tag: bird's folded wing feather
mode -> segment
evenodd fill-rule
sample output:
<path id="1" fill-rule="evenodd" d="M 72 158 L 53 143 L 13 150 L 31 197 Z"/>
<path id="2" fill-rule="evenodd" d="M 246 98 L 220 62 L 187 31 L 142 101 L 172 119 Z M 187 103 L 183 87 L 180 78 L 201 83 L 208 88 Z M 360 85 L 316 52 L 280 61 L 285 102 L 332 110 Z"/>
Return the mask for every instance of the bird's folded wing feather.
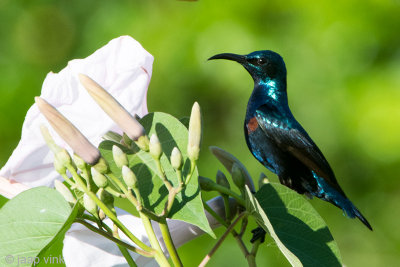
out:
<path id="1" fill-rule="evenodd" d="M 302 127 L 297 122 L 292 116 L 293 121 L 283 120 L 281 113 L 276 109 L 266 105 L 262 105 L 257 110 L 255 116 L 259 125 L 262 130 L 270 139 L 275 141 L 277 146 L 284 152 L 288 152 L 300 161 L 319 176 L 325 178 L 325 180 L 335 188 L 342 192 L 341 188 L 338 184 L 331 168 L 321 152 Z"/>

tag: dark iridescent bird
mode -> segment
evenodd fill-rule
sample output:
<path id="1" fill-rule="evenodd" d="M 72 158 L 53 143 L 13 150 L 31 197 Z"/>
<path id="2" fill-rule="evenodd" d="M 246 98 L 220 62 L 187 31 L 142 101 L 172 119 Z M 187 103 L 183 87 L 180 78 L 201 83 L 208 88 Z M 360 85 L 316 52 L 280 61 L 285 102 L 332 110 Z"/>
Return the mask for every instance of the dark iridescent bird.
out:
<path id="1" fill-rule="evenodd" d="M 208 60 L 223 59 L 235 61 L 242 65 L 250 74 L 254 81 L 254 89 L 248 102 L 244 128 L 246 141 L 253 156 L 267 168 L 278 176 L 281 183 L 299 193 L 317 197 L 329 202 L 342 209 L 349 218 L 359 218 L 363 224 L 372 230 L 371 226 L 365 218 L 346 196 L 338 183 L 330 166 L 320 150 L 294 117 L 288 105 L 286 75 L 286 66 L 281 56 L 273 51 L 266 50 L 251 53 L 247 55 L 239 55 L 228 53 L 219 54 L 212 57 Z"/>

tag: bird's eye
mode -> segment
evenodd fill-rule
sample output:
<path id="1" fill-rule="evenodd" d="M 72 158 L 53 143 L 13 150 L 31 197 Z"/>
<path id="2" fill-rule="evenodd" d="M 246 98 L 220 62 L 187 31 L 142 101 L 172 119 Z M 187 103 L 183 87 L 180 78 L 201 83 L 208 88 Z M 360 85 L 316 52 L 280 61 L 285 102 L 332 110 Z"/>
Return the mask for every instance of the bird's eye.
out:
<path id="1" fill-rule="evenodd" d="M 264 58 L 258 58 L 257 61 L 258 66 L 259 65 L 263 65 L 267 63 L 267 60 Z"/>
<path id="2" fill-rule="evenodd" d="M 263 58 L 254 58 L 247 60 L 252 64 L 257 66 L 261 66 L 266 64 L 268 63 L 267 59 Z"/>

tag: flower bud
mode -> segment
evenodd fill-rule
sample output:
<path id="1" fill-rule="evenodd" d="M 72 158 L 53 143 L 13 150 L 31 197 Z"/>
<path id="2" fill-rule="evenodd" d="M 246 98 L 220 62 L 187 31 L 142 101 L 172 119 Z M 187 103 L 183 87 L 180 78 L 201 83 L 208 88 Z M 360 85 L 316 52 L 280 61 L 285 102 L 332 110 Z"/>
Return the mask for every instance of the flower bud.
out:
<path id="1" fill-rule="evenodd" d="M 122 168 L 122 166 L 127 165 L 128 165 L 128 159 L 126 153 L 123 152 L 121 148 L 115 145 L 113 145 L 112 150 L 114 161 L 119 168 Z"/>
<path id="2" fill-rule="evenodd" d="M 98 216 L 99 214 L 99 218 L 102 222 L 106 217 L 106 216 L 103 210 L 101 209 L 100 208 L 99 212 Z"/>
<path id="3" fill-rule="evenodd" d="M 58 158 L 56 157 L 55 156 L 53 164 L 55 169 L 58 173 L 62 175 L 66 174 L 66 166 L 62 164 Z"/>
<path id="4" fill-rule="evenodd" d="M 101 157 L 95 165 L 93 166 L 99 173 L 104 174 L 108 173 L 109 172 L 109 168 L 107 163 L 104 159 L 104 158 Z"/>
<path id="5" fill-rule="evenodd" d="M 108 192 L 102 188 L 100 188 L 97 193 L 97 194 L 100 199 L 107 207 L 112 208 L 114 205 L 114 197 Z"/>
<path id="6" fill-rule="evenodd" d="M 136 188 L 137 186 L 137 180 L 136 176 L 132 170 L 128 167 L 124 165 L 123 167 L 122 165 L 122 176 L 125 183 L 129 188 Z"/>
<path id="7" fill-rule="evenodd" d="M 151 155 L 154 159 L 158 159 L 161 157 L 162 153 L 162 149 L 161 144 L 156 134 L 152 134 L 150 139 L 149 146 L 149 151 Z"/>
<path id="8" fill-rule="evenodd" d="M 219 170 L 218 171 L 216 177 L 216 183 L 220 185 L 230 189 L 230 185 L 229 182 L 226 177 L 224 173 Z"/>
<path id="9" fill-rule="evenodd" d="M 73 150 L 77 154 L 87 163 L 92 165 L 96 163 L 100 157 L 100 153 L 97 148 L 93 146 L 81 132 L 67 119 L 55 108 L 42 98 L 38 97 L 35 97 L 35 101 L 40 111 L 46 118 L 53 128 L 58 134 Z"/>
<path id="10" fill-rule="evenodd" d="M 73 160 L 76 165 L 78 169 L 83 170 L 85 169 L 87 165 L 85 161 L 80 157 L 76 154 L 74 152 L 73 159 Z"/>
<path id="11" fill-rule="evenodd" d="M 232 172 L 231 170 L 232 178 L 232 179 L 236 186 L 241 190 L 244 188 L 245 184 L 245 178 L 238 164 L 236 163 L 234 163 L 232 167 Z"/>
<path id="12" fill-rule="evenodd" d="M 83 74 L 79 74 L 79 79 L 81 83 L 85 88 L 91 96 L 103 110 L 114 122 L 121 127 L 121 128 L 131 139 L 136 140 L 141 136 L 145 134 L 145 131 L 143 127 L 119 102 L 97 83 L 89 77 Z"/>
<path id="13" fill-rule="evenodd" d="M 48 129 L 45 125 L 41 124 L 40 127 L 41 133 L 47 145 L 54 154 L 57 154 L 58 151 L 61 150 L 61 147 L 60 147 L 56 144 L 54 140 L 50 134 Z"/>
<path id="14" fill-rule="evenodd" d="M 172 167 L 177 170 L 180 170 L 182 168 L 183 162 L 182 155 L 178 148 L 176 147 L 174 147 L 174 149 L 172 151 L 170 160 L 171 162 Z"/>
<path id="15" fill-rule="evenodd" d="M 99 188 L 103 188 L 107 186 L 108 182 L 107 178 L 102 174 L 95 169 L 97 168 L 91 167 L 91 170 L 92 178 L 94 182 Z"/>
<path id="16" fill-rule="evenodd" d="M 199 179 L 199 183 L 201 190 L 206 191 L 213 191 L 214 189 L 214 184 L 215 184 L 211 179 L 201 176 L 199 176 L 198 179 Z"/>
<path id="17" fill-rule="evenodd" d="M 84 194 L 83 199 L 83 204 L 85 209 L 90 213 L 96 217 L 98 217 L 97 210 L 97 206 L 94 200 L 90 198 L 87 194 Z"/>
<path id="18" fill-rule="evenodd" d="M 55 155 L 55 158 L 60 162 L 57 164 L 60 164 L 64 166 L 68 165 L 72 163 L 72 160 L 68 152 L 64 149 L 60 149 Z"/>
<path id="19" fill-rule="evenodd" d="M 55 188 L 64 198 L 66 201 L 71 203 L 74 204 L 76 203 L 76 200 L 69 189 L 61 182 L 59 180 L 55 180 L 54 182 Z"/>
<path id="20" fill-rule="evenodd" d="M 146 135 L 142 135 L 144 136 L 139 137 L 137 141 L 135 142 L 138 147 L 143 151 L 148 152 L 149 150 L 149 142 L 150 142 L 148 137 Z"/>
<path id="21" fill-rule="evenodd" d="M 202 133 L 202 121 L 199 103 L 195 102 L 192 108 L 189 125 L 189 130 L 188 145 L 187 150 L 188 156 L 190 160 L 195 161 L 197 160 L 199 156 L 200 148 Z"/>

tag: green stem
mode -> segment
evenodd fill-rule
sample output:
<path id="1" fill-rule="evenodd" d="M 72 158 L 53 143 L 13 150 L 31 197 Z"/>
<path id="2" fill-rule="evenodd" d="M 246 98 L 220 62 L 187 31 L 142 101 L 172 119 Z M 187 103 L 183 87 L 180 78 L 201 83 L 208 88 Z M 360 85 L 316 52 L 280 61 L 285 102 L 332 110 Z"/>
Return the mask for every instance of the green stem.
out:
<path id="1" fill-rule="evenodd" d="M 178 254 L 175 246 L 173 243 L 171 235 L 166 221 L 159 223 L 160 228 L 166 247 L 175 266 L 178 267 L 182 267 L 183 265 L 180 258 Z"/>
<path id="2" fill-rule="evenodd" d="M 230 214 L 230 209 L 229 196 L 224 194 L 225 195 L 222 195 L 223 200 L 225 209 L 225 220 L 229 223 L 230 223 L 230 219 L 229 219 L 231 215 Z"/>
<path id="3" fill-rule="evenodd" d="M 122 246 L 134 252 L 146 257 L 154 257 L 155 255 L 155 251 L 149 252 L 139 249 L 124 242 L 118 239 L 103 231 L 102 231 L 95 227 L 91 224 L 82 219 L 78 218 L 74 221 L 81 224 L 88 228 L 90 230 L 97 233 L 121 246 Z"/>
<path id="4" fill-rule="evenodd" d="M 233 229 L 238 222 L 245 216 L 247 215 L 246 212 L 242 212 L 235 220 L 227 229 L 226 231 L 218 241 L 214 247 L 212 249 L 206 256 L 199 265 L 199 267 L 203 267 L 206 265 L 213 255 L 221 245 L 226 238 Z"/>
<path id="5" fill-rule="evenodd" d="M 95 201 L 95 202 L 104 212 L 125 234 L 128 238 L 129 238 L 136 244 L 145 251 L 150 252 L 153 250 L 145 244 L 130 232 L 122 223 L 112 211 L 108 209 L 108 207 L 99 199 L 97 197 L 94 193 L 88 190 L 85 184 L 82 180 L 82 179 L 71 164 L 68 164 L 67 167 L 70 172 L 73 176 L 76 182 L 89 197 Z"/>
<path id="6" fill-rule="evenodd" d="M 118 247 L 130 267 L 137 267 L 137 266 L 130 254 L 126 248 L 118 244 L 117 245 Z M 106 230 L 110 232 L 110 230 L 112 234 L 114 237 L 120 240 L 120 237 L 118 232 L 118 228 L 115 223 L 114 225 L 113 223 L 113 230 L 112 232 L 107 225 L 104 224 L 103 227 L 106 226 Z"/>
<path id="7" fill-rule="evenodd" d="M 160 159 L 154 159 L 158 170 L 160 174 L 160 176 L 163 182 L 167 188 L 169 192 L 172 188 L 173 188 L 171 184 L 167 179 L 165 175 L 165 173 L 163 169 L 161 164 Z"/>
<path id="8" fill-rule="evenodd" d="M 185 184 L 187 185 L 190 181 L 193 175 L 196 165 L 196 161 L 194 160 L 190 160 L 191 165 L 190 170 L 190 172 L 187 176 L 185 180 Z"/>
<path id="9" fill-rule="evenodd" d="M 203 201 L 203 204 L 207 212 L 209 212 L 219 223 L 227 228 L 229 227 L 229 224 L 212 209 L 207 203 Z M 249 253 L 246 247 L 241 238 L 243 237 L 240 235 L 233 229 L 232 232 L 231 232 L 238 244 L 245 257 L 246 257 L 250 254 Z"/>
<path id="10" fill-rule="evenodd" d="M 159 266 L 170 266 L 168 261 L 164 254 L 163 253 L 159 243 L 152 227 L 151 222 L 148 217 L 146 217 L 143 213 L 139 212 L 140 218 L 141 218 L 145 228 L 150 243 L 152 247 L 156 252 L 155 257 L 156 261 L 161 265 Z"/>
<path id="11" fill-rule="evenodd" d="M 244 206 L 245 206 L 245 202 L 243 198 L 238 194 L 231 190 L 225 187 L 215 183 L 212 184 L 213 189 L 223 194 L 229 195 L 234 198 L 235 198 L 239 205 Z"/>
<path id="12" fill-rule="evenodd" d="M 74 182 L 65 174 L 61 174 L 65 181 L 72 187 L 76 186 Z"/>
<path id="13" fill-rule="evenodd" d="M 143 213 L 148 217 L 158 222 L 160 218 L 155 214 L 142 206 L 138 201 L 133 195 L 131 191 L 127 189 L 123 183 L 112 173 L 109 173 L 105 175 L 110 178 L 118 187 L 123 192 L 125 196 L 132 204 L 137 210 L 139 212 Z"/>

